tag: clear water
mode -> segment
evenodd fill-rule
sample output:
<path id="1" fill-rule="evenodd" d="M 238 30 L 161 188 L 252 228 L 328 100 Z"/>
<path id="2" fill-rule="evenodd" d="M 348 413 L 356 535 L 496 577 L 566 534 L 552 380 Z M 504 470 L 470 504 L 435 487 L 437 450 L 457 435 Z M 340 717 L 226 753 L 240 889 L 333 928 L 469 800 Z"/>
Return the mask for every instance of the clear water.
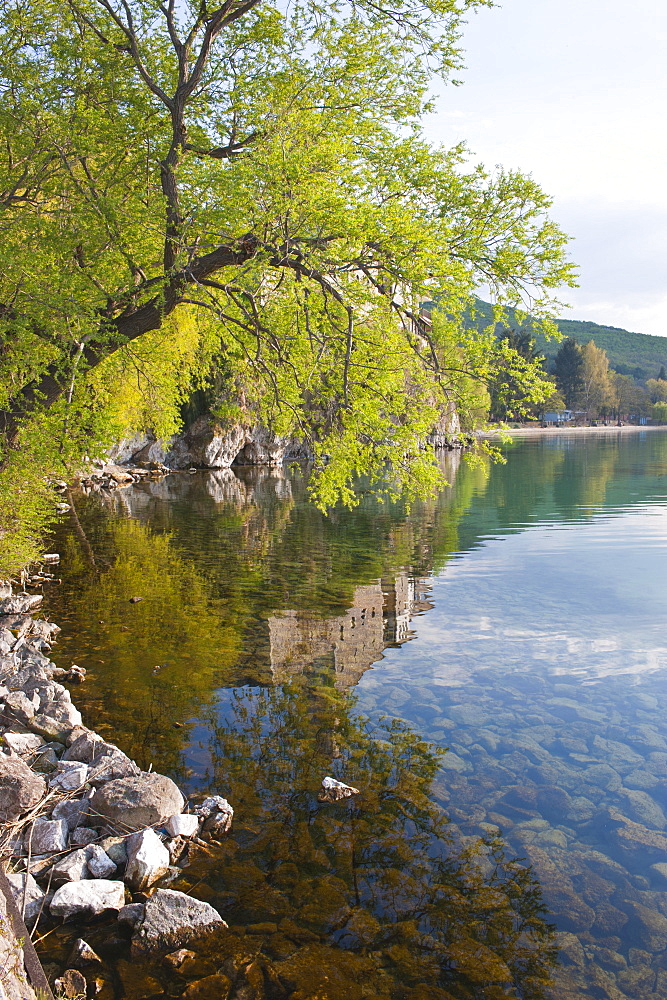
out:
<path id="1" fill-rule="evenodd" d="M 87 667 L 89 679 L 75 695 L 87 721 L 144 764 L 169 773 L 193 794 L 211 790 L 227 796 L 237 809 L 233 834 L 214 854 L 194 858 L 180 885 L 217 906 L 232 928 L 225 943 L 185 977 L 154 969 L 130 975 L 116 958 L 117 996 L 178 995 L 190 980 L 219 970 L 258 997 L 380 997 L 419 1000 L 453 997 L 667 998 L 667 587 L 667 433 L 658 432 L 548 435 L 508 446 L 506 464 L 472 469 L 455 454 L 443 459 L 450 485 L 435 502 L 407 511 L 403 504 L 378 504 L 360 488 L 360 507 L 323 517 L 308 504 L 302 475 L 267 473 L 177 475 L 106 498 L 79 497 L 75 517 L 58 531 L 53 543 L 61 553 L 62 584 L 47 595 L 47 612 L 64 628 L 53 658 Z M 361 789 L 360 796 L 342 806 L 317 805 L 318 782 L 329 772 Z"/>

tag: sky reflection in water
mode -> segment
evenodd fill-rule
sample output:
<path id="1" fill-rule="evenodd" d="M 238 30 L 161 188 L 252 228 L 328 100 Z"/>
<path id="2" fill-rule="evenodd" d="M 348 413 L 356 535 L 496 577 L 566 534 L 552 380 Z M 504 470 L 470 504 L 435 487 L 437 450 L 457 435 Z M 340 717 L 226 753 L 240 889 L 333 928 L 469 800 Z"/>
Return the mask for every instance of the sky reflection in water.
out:
<path id="1" fill-rule="evenodd" d="M 315 694 L 323 730 L 335 733 L 346 710 L 340 698 L 354 688 L 357 709 L 372 718 L 397 717 L 435 745 L 449 748 L 432 788 L 432 802 L 449 816 L 448 837 L 502 833 L 509 850 L 532 863 L 558 927 L 562 957 L 554 997 L 666 997 L 667 858 L 667 732 L 663 670 L 667 664 L 667 590 L 665 583 L 667 433 L 594 437 L 552 436 L 511 446 L 507 463 L 483 473 L 449 462 L 450 490 L 406 516 L 401 504 L 383 507 L 365 499 L 357 512 L 338 512 L 326 522 L 305 503 L 301 482 L 260 477 L 241 494 L 230 480 L 176 477 L 142 491 L 127 491 L 103 511 L 93 500 L 81 503 L 80 518 L 101 560 L 98 572 L 85 565 L 72 534 L 57 541 L 65 557 L 63 591 L 49 600 L 51 615 L 65 627 L 56 656 L 88 666 L 91 674 L 80 701 L 129 752 L 196 788 L 233 789 L 244 809 L 243 779 L 230 764 L 228 713 L 244 704 L 265 742 L 258 752 L 276 753 L 275 710 L 269 703 L 288 681 L 304 691 L 330 690 L 330 705 Z M 266 801 L 248 800 L 235 848 L 261 872 L 262 886 L 275 860 L 243 830 L 269 821 Z M 302 739 L 316 739 L 302 692 L 281 701 L 284 727 L 306 724 Z M 231 900 L 222 867 L 207 879 L 241 924 L 248 917 L 247 899 Z M 344 738 L 341 757 L 315 740 L 317 766 L 348 767 Z M 308 892 L 328 884 L 324 872 L 312 869 Z M 296 771 L 291 780 L 313 784 L 315 772 Z M 497 996 L 539 996 L 535 986 Z M 127 598 L 143 586 L 144 602 L 128 607 Z M 333 932 L 322 924 L 316 931 L 328 948 Z M 396 964 L 407 990 L 418 982 Z M 465 997 L 465 977 L 447 988 Z M 367 946 L 386 956 L 388 945 L 378 940 Z M 352 744 L 360 732 L 348 719 Z M 272 682 L 276 694 L 257 697 Z"/>

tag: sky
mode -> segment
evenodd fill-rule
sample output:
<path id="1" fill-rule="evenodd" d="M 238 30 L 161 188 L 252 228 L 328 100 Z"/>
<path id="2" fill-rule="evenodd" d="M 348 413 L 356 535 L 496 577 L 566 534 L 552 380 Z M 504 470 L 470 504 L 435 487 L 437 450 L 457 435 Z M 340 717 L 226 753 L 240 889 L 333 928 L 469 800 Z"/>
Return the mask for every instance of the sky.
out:
<path id="1" fill-rule="evenodd" d="M 667 337 L 667 3 L 663 0 L 519 0 L 501 0 L 495 8 L 483 8 L 471 14 L 462 39 L 466 69 L 458 74 L 463 85 L 442 87 L 426 130 L 431 139 L 448 147 L 464 139 L 477 160 L 490 168 L 497 164 L 529 173 L 553 198 L 552 217 L 573 239 L 570 253 L 579 267 L 579 288 L 564 290 L 561 296 L 571 306 L 560 315 Z"/>

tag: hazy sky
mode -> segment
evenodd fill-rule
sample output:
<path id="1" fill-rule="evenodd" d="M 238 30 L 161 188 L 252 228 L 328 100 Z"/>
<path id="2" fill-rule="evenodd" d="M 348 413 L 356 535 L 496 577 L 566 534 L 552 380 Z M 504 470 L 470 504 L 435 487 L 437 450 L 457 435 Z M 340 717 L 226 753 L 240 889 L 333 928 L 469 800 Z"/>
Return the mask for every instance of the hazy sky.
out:
<path id="1" fill-rule="evenodd" d="M 499 164 L 529 173 L 555 199 L 551 215 L 574 238 L 570 252 L 580 267 L 580 287 L 563 293 L 571 308 L 565 315 L 667 337 L 667 2 L 660 0 L 564 0 L 502 0 L 496 8 L 484 8 L 471 15 L 463 39 L 467 68 L 461 75 L 463 86 L 443 88 L 436 115 L 429 120 L 429 137 L 448 146 L 464 138 L 478 160 L 490 167 Z"/>

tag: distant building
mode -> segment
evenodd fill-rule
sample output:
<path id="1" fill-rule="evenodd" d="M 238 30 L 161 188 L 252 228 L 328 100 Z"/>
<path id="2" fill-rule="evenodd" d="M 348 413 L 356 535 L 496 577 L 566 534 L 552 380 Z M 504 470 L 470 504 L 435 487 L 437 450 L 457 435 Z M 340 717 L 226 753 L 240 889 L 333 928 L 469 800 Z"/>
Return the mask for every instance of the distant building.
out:
<path id="1" fill-rule="evenodd" d="M 548 425 L 558 425 L 566 423 L 570 421 L 574 418 L 574 412 L 570 410 L 563 410 L 559 411 L 553 411 L 542 414 L 541 419 L 542 423 Z"/>

